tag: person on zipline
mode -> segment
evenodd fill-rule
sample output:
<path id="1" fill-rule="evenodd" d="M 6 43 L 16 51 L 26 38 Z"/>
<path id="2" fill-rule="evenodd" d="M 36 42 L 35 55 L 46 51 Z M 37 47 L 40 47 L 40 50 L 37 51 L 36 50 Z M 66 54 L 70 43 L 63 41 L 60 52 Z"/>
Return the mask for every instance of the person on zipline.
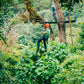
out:
<path id="1" fill-rule="evenodd" d="M 53 19 L 56 21 L 57 21 L 56 14 L 55 5 L 53 1 L 52 4 L 52 10 L 53 14 L 51 15 L 53 15 Z"/>
<path id="2" fill-rule="evenodd" d="M 37 49 L 36 53 L 39 51 L 40 43 L 43 39 L 45 50 L 45 52 L 47 52 L 47 48 L 46 43 L 48 40 L 50 33 L 50 28 L 49 30 L 50 24 L 46 23 L 45 25 L 44 23 L 45 30 L 43 31 L 43 35 L 37 42 Z"/>

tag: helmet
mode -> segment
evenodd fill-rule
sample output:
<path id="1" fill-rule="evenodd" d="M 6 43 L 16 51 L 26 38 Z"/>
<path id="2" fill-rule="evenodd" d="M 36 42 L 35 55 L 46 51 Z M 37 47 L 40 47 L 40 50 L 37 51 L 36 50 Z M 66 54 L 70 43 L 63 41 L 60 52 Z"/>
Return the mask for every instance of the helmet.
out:
<path id="1" fill-rule="evenodd" d="M 50 25 L 51 24 L 47 23 L 43 25 L 46 27 L 49 27 Z"/>

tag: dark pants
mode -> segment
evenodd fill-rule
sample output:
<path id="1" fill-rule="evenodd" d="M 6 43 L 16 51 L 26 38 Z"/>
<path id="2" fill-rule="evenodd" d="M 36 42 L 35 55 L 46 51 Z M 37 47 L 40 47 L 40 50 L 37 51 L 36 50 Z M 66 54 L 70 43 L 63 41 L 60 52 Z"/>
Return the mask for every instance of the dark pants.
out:
<path id="1" fill-rule="evenodd" d="M 53 13 L 53 17 L 56 22 L 57 20 L 56 15 L 57 14 Z"/>
<path id="2" fill-rule="evenodd" d="M 45 50 L 47 49 L 46 42 L 47 40 L 48 42 L 48 38 L 44 35 L 37 41 L 37 50 L 38 52 L 40 45 L 40 43 L 43 39 Z"/>

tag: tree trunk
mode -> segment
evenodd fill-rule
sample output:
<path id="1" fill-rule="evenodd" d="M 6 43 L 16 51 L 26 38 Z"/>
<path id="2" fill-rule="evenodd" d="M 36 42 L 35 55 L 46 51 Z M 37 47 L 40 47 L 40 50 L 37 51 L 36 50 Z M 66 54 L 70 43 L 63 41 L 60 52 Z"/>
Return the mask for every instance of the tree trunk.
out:
<path id="1" fill-rule="evenodd" d="M 38 22 L 42 22 L 43 20 L 43 18 L 39 15 L 38 15 L 32 5 L 31 0 L 25 1 L 27 0 L 24 0 L 24 4 L 25 4 L 26 11 L 29 15 L 29 19 L 34 25 L 38 20 Z"/>
<path id="2" fill-rule="evenodd" d="M 59 22 L 58 25 L 58 38 L 60 43 L 66 43 L 65 28 L 65 23 L 63 22 Z M 58 21 L 64 21 L 64 18 L 62 10 L 59 3 L 59 0 L 54 0 L 56 10 L 57 20 Z"/>
<path id="3" fill-rule="evenodd" d="M 34 25 L 37 21 L 41 23 L 42 21 L 43 23 L 43 18 L 38 14 L 37 14 L 32 5 L 31 0 L 26 1 L 26 0 L 24 2 L 26 10 L 26 13 L 27 11 L 29 15 L 29 19 Z M 52 29 L 50 25 L 50 37 L 51 41 L 54 41 L 55 39 L 55 37 Z"/>
<path id="4" fill-rule="evenodd" d="M 50 27 L 50 40 L 53 41 L 55 40 L 55 38 L 51 25 Z"/>

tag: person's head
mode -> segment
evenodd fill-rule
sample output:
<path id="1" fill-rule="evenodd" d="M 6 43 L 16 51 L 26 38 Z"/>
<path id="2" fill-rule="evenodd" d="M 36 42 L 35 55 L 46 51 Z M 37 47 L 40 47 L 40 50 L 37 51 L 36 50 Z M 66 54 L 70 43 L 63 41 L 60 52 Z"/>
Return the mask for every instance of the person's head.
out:
<path id="1" fill-rule="evenodd" d="M 52 5 L 54 5 L 54 2 L 52 2 Z"/>
<path id="2" fill-rule="evenodd" d="M 50 7 L 55 7 L 54 1 L 53 3 L 52 1 L 52 6 Z"/>
<path id="3" fill-rule="evenodd" d="M 45 24 L 44 25 L 44 26 L 46 29 L 50 27 L 50 25 L 51 24 L 47 23 Z"/>

